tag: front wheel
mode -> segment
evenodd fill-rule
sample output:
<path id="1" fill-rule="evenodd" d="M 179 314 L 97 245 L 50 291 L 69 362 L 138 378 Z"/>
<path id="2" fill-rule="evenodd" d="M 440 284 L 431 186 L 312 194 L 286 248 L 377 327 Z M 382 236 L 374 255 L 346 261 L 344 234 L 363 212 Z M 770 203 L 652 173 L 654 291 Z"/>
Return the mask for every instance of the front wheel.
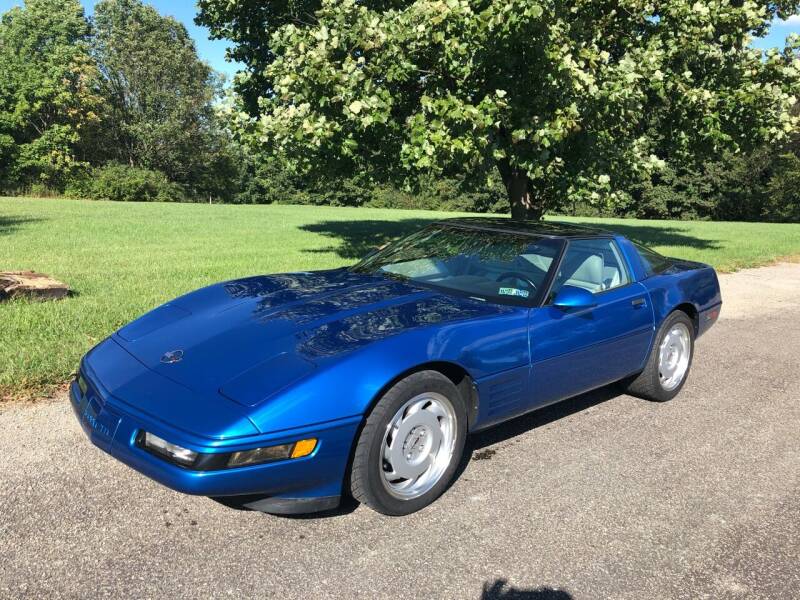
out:
<path id="1" fill-rule="evenodd" d="M 422 371 L 413 374 L 397 383 L 382 396 L 368 417 L 357 444 L 353 460 L 351 476 L 351 492 L 357 500 L 384 514 L 396 516 L 410 514 L 428 505 L 441 495 L 449 484 L 462 457 L 466 435 L 466 411 L 457 389 L 447 377 L 435 371 Z"/>
<path id="2" fill-rule="evenodd" d="M 688 315 L 682 311 L 676 310 L 668 316 L 660 328 L 644 370 L 637 376 L 624 384 L 626 392 L 646 399 L 663 402 L 674 398 L 681 390 L 687 378 L 692 361 L 694 346 L 694 326 Z"/>

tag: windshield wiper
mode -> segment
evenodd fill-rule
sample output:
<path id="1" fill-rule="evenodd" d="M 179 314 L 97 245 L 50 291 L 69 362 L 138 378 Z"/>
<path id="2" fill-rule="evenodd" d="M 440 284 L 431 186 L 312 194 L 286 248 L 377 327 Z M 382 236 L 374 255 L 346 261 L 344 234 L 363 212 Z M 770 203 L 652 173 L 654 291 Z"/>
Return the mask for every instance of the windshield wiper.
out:
<path id="1" fill-rule="evenodd" d="M 383 269 L 378 269 L 376 272 L 390 279 L 400 281 L 409 281 L 411 278 L 399 274 L 394 272 L 382 270 Z"/>

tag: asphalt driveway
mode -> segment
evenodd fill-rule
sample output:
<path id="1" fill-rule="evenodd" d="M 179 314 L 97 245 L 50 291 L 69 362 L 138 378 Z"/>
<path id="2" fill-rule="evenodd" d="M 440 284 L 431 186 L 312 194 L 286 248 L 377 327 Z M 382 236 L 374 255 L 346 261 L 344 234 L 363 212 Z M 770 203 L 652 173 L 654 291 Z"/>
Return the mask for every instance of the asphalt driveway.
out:
<path id="1" fill-rule="evenodd" d="M 89 445 L 65 401 L 0 407 L 0 597 L 53 597 L 60 596 L 352 598 L 390 597 L 547 599 L 622 598 L 800 598 L 800 265 L 782 265 L 723 276 L 723 318 L 699 343 L 690 380 L 681 395 L 669 404 L 653 404 L 606 389 L 562 403 L 473 438 L 470 462 L 450 491 L 430 508 L 406 518 L 388 518 L 354 505 L 325 518 L 284 518 L 232 509 L 208 499 L 180 495 L 146 479 Z"/>

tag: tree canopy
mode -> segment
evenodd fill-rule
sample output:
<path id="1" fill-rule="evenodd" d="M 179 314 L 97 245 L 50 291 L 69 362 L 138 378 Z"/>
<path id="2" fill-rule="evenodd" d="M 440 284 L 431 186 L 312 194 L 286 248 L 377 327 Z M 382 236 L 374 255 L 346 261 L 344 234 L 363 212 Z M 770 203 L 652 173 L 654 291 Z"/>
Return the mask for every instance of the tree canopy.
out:
<path id="1" fill-rule="evenodd" d="M 89 130 L 98 124 L 103 101 L 96 89 L 98 71 L 89 54 L 90 27 L 78 0 L 28 0 L 24 8 L 16 7 L 5 13 L 0 21 L 0 179 L 15 181 L 26 179 L 50 185 L 58 184 L 65 176 L 83 164 L 84 157 L 81 142 L 88 139 Z"/>
<path id="2" fill-rule="evenodd" d="M 102 153 L 122 163 L 158 170 L 174 181 L 188 184 L 200 177 L 210 159 L 204 150 L 213 148 L 213 101 L 217 90 L 215 75 L 211 68 L 198 58 L 195 46 L 185 27 L 172 17 L 160 15 L 155 9 L 137 0 L 102 0 L 95 8 L 92 47 L 101 74 L 100 90 L 108 105 L 110 113 L 105 121 L 106 134 L 103 139 Z"/>
<path id="3" fill-rule="evenodd" d="M 23 6 L 12 8 L 0 18 L 0 189 L 6 192 L 40 189 L 44 191 L 129 199 L 143 194 L 146 198 L 211 197 L 229 199 L 235 194 L 230 182 L 238 176 L 236 161 L 240 154 L 215 110 L 221 79 L 199 56 L 185 26 L 171 17 L 163 16 L 140 0 L 101 0 L 95 5 L 94 14 L 87 19 L 78 0 L 27 0 Z"/>
<path id="4" fill-rule="evenodd" d="M 632 183 L 668 164 L 674 169 L 785 137 L 798 123 L 789 111 L 798 92 L 797 40 L 783 51 L 764 54 L 749 47 L 749 36 L 765 34 L 773 18 L 796 12 L 798 3 L 747 0 L 739 3 L 678 0 L 656 3 L 637 0 L 559 2 L 552 0 L 419 0 L 412 2 L 323 0 L 313 14 L 313 3 L 204 0 L 200 20 L 237 42 L 237 58 L 247 61 L 257 78 L 249 80 L 247 94 L 259 93 L 256 132 L 259 140 L 299 172 L 368 172 L 380 180 L 403 180 L 421 173 L 482 175 L 496 167 L 502 177 L 514 217 L 534 217 L 575 199 L 597 203 L 622 201 Z"/>
<path id="5" fill-rule="evenodd" d="M 255 113 L 258 109 L 258 100 L 270 87 L 263 70 L 275 59 L 270 44 L 270 36 L 275 29 L 288 23 L 311 18 L 320 5 L 320 0 L 281 0 L 264 2 L 260 0 L 197 0 L 199 12 L 195 22 L 208 28 L 215 39 L 225 39 L 234 43 L 228 53 L 230 58 L 244 64 L 247 70 L 237 78 L 236 86 L 247 110 Z"/>

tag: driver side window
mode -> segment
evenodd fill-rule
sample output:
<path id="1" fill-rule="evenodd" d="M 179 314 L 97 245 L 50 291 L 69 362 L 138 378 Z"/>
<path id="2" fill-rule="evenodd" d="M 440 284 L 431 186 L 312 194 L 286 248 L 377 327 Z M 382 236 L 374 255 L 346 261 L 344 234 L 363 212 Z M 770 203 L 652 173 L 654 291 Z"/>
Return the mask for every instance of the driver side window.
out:
<path id="1" fill-rule="evenodd" d="M 610 239 L 587 239 L 583 240 L 571 240 L 557 273 L 547 302 L 551 303 L 563 285 L 568 285 L 584 289 L 592 293 L 598 293 L 628 284 L 629 278 L 620 253 L 614 241 Z"/>

